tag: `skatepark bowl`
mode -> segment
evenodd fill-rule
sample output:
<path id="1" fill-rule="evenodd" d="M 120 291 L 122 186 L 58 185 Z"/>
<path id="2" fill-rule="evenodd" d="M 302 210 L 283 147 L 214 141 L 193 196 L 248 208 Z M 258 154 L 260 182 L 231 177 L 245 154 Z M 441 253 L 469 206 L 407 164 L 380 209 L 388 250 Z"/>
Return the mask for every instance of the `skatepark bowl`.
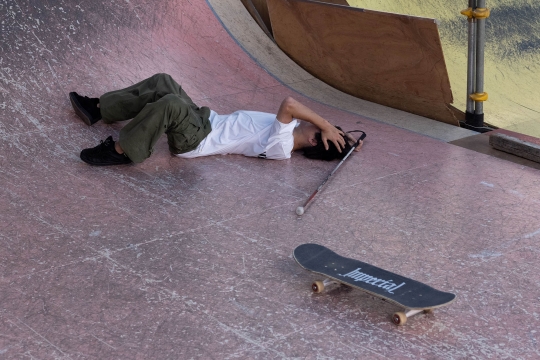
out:
<path id="1" fill-rule="evenodd" d="M 99 2 L 87 0 L 0 0 L 0 359 L 210 359 L 326 358 L 539 359 L 540 276 L 537 269 L 540 232 L 539 170 L 451 144 L 476 134 L 464 129 L 361 100 L 331 88 L 294 64 L 258 26 L 239 0 L 134 0 Z M 348 159 L 301 218 L 294 213 L 337 163 L 309 160 L 295 153 L 290 160 L 274 161 L 230 155 L 187 160 L 170 156 L 165 137 L 158 142 L 151 158 L 138 165 L 91 167 L 79 160 L 79 152 L 111 135 L 116 139 L 123 124 L 86 126 L 73 112 L 67 96 L 71 90 L 94 97 L 160 72 L 172 74 L 196 103 L 226 114 L 241 109 L 275 112 L 284 97 L 291 95 L 346 130 L 361 129 L 368 134 L 362 150 Z M 298 266 L 291 256 L 294 247 L 306 242 L 321 244 L 345 255 L 458 295 L 453 303 L 430 314 L 418 314 L 399 328 L 390 322 L 391 313 L 403 310 L 358 291 L 341 289 L 314 295 L 309 287 L 316 277 Z"/>

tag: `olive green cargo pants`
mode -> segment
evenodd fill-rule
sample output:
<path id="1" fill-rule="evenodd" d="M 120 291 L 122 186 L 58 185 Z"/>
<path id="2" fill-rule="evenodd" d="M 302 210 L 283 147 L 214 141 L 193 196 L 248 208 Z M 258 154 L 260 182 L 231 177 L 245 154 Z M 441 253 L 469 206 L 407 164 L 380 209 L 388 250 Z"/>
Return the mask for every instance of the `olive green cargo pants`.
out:
<path id="1" fill-rule="evenodd" d="M 168 74 L 158 74 L 122 90 L 113 91 L 100 96 L 100 109 L 104 122 L 109 124 L 114 122 L 134 119 L 120 130 L 119 144 L 130 159 L 136 163 L 140 163 L 151 155 L 158 139 L 163 133 L 167 134 L 169 149 L 174 154 L 184 153 L 195 149 L 198 145 L 211 131 L 211 125 L 209 121 L 210 110 L 207 106 L 199 108 L 176 82 Z"/>

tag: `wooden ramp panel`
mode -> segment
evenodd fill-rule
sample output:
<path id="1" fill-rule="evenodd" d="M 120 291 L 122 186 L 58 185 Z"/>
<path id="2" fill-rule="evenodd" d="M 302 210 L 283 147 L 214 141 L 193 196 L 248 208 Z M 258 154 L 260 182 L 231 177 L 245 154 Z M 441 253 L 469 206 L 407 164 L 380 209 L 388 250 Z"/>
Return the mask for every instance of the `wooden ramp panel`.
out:
<path id="1" fill-rule="evenodd" d="M 433 19 L 378 12 L 306 0 L 267 0 L 268 9 L 275 41 L 288 56 L 313 75 L 332 86 L 356 97 L 455 125 L 464 119 L 464 114 L 450 105 L 453 99 L 437 26 Z"/>
<path id="2" fill-rule="evenodd" d="M 240 0 L 253 18 L 269 38 L 273 38 L 270 18 L 267 5 L 266 0 Z M 342 5 L 349 6 L 348 2 L 345 0 L 322 0 L 322 2 L 337 4 Z"/>
<path id="3" fill-rule="evenodd" d="M 273 38 L 271 26 L 266 0 L 241 0 L 241 1 L 248 11 L 253 18 L 269 38 Z"/>

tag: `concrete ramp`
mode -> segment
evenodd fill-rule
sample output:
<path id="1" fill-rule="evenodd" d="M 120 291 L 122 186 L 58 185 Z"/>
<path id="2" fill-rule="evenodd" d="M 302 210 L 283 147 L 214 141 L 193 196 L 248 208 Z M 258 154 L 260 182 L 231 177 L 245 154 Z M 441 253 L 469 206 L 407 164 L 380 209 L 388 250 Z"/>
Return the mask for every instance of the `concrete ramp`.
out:
<path id="1" fill-rule="evenodd" d="M 332 358 L 534 358 L 539 356 L 537 326 L 540 292 L 537 268 L 540 205 L 538 171 L 448 144 L 435 134 L 430 137 L 382 122 L 396 122 L 408 115 L 355 99 L 314 80 L 262 39 L 264 32 L 231 36 L 237 29 L 258 27 L 239 1 L 199 2 L 191 0 L 98 2 L 87 0 L 29 1 L 1 0 L 0 5 L 0 317 L 0 358 L 56 359 Z M 291 95 L 347 130 L 359 128 L 369 134 L 363 149 L 347 161 L 300 220 L 294 212 L 337 164 L 307 160 L 297 153 L 288 161 L 268 161 L 237 156 L 218 156 L 185 161 L 170 155 L 163 137 L 151 158 L 139 165 L 102 168 L 91 167 L 79 160 L 79 151 L 113 135 L 116 139 L 122 124 L 87 126 L 74 115 L 66 95 L 73 90 L 93 97 L 159 72 L 167 72 L 182 84 L 196 102 L 224 113 L 240 109 L 275 111 L 283 98 Z M 297 245 L 309 242 L 320 243 L 340 253 L 457 294 L 457 302 L 430 315 L 418 315 L 397 329 L 388 319 L 397 308 L 357 292 L 344 289 L 316 296 L 309 290 L 313 277 L 296 265 L 290 254 Z M 246 53 L 249 41 L 257 51 Z"/>

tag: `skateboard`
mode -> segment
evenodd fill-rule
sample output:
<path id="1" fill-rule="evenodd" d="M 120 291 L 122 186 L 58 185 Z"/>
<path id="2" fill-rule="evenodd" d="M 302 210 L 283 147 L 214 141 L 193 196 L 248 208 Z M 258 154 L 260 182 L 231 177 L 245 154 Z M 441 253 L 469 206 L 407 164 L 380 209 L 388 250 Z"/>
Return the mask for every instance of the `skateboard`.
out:
<path id="1" fill-rule="evenodd" d="M 430 313 L 433 309 L 447 305 L 455 300 L 456 295 L 451 293 L 441 291 L 422 283 L 399 275 L 358 260 L 344 257 L 321 245 L 308 243 L 298 246 L 293 252 L 293 257 L 300 266 L 306 270 L 328 277 L 323 281 L 315 281 L 312 285 L 313 292 L 320 293 L 330 285 L 341 284 L 361 290 L 371 295 L 399 306 L 406 310 L 394 313 L 391 319 L 395 325 L 404 325 L 408 318 L 421 312 Z"/>

